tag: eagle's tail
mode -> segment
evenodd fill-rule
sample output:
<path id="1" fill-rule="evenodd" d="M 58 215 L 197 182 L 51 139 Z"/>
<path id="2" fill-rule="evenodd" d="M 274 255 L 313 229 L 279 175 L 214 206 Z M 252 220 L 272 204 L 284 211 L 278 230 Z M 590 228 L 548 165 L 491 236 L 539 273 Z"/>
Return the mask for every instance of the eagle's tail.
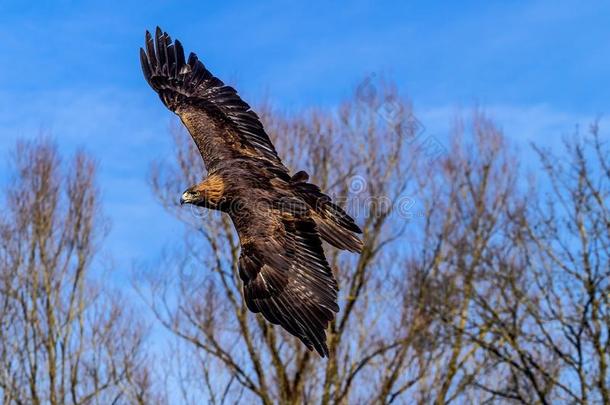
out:
<path id="1" fill-rule="evenodd" d="M 354 252 L 361 252 L 363 244 L 357 235 L 362 233 L 361 229 L 357 226 L 352 218 L 341 208 L 332 202 L 330 197 L 320 191 L 318 186 L 307 182 L 309 177 L 306 172 L 301 171 L 294 175 L 291 182 L 296 193 L 309 205 L 312 210 L 312 216 L 316 224 L 321 237 L 327 242 L 338 248 Z"/>

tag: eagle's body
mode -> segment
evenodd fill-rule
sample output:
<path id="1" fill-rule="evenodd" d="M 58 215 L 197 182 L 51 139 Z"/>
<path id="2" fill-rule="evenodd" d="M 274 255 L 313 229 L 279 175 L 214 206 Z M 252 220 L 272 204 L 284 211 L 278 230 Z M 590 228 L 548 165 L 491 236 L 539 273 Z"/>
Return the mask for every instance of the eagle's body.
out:
<path id="1" fill-rule="evenodd" d="M 151 34 L 146 33 L 146 50 L 141 49 L 141 61 L 145 78 L 167 107 L 178 115 L 192 136 L 203 158 L 208 174 L 204 181 L 186 190 L 180 201 L 226 212 L 231 217 L 240 239 L 239 275 L 243 283 L 244 298 L 250 311 L 260 313 L 272 323 L 279 324 L 292 334 L 300 338 L 310 349 L 315 348 L 321 356 L 328 355 L 325 329 L 338 310 L 337 299 L 338 287 L 324 255 L 321 238 L 338 248 L 359 252 L 363 244 L 355 234 L 362 232 L 351 218 L 315 185 L 308 182 L 308 176 L 304 171 L 291 176 L 279 158 L 258 117 L 233 89 L 212 75 L 192 52 L 186 62 L 180 41 L 173 41 L 157 27 L 154 43 Z"/>

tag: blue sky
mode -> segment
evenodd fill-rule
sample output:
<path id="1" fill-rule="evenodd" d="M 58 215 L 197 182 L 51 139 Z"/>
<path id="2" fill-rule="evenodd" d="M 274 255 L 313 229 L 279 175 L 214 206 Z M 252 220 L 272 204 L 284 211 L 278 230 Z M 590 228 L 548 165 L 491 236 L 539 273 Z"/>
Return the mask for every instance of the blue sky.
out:
<path id="1" fill-rule="evenodd" d="M 370 1 L 336 2 L 309 1 L 298 4 L 278 1 L 260 2 L 151 1 L 93 2 L 56 1 L 43 3 L 3 0 L 0 4 L 0 31 L 3 46 L 0 55 L 0 151 L 5 157 L 17 138 L 34 136 L 41 131 L 52 134 L 66 153 L 82 146 L 94 154 L 100 162 L 100 180 L 106 212 L 113 224 L 107 247 L 120 268 L 156 257 L 164 245 L 182 236 L 182 229 L 158 207 L 145 182 L 150 160 L 169 154 L 170 140 L 167 130 L 172 117 L 142 78 L 137 51 L 142 44 L 144 31 L 159 25 L 184 44 L 187 51 L 193 50 L 216 75 L 236 85 L 246 100 L 255 101 L 267 96 L 278 106 L 289 109 L 317 106 L 332 108 L 351 93 L 354 86 L 369 72 L 383 72 L 395 80 L 403 93 L 413 99 L 416 113 L 429 131 L 444 134 L 454 113 L 478 105 L 489 111 L 515 142 L 551 143 L 577 126 L 585 126 L 592 118 L 610 113 L 610 2 L 543 1 L 533 2 L 428 2 Z M 6 178 L 6 166 L 1 166 L 0 178 Z"/>

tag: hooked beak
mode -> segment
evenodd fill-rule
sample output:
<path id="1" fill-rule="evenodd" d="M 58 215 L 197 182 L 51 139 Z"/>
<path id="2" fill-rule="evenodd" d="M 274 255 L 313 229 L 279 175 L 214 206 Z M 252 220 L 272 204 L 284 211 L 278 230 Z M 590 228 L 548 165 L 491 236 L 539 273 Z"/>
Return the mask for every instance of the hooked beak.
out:
<path id="1" fill-rule="evenodd" d="M 183 205 L 189 201 L 189 197 L 188 192 L 185 191 L 181 196 L 180 199 L 180 205 Z"/>

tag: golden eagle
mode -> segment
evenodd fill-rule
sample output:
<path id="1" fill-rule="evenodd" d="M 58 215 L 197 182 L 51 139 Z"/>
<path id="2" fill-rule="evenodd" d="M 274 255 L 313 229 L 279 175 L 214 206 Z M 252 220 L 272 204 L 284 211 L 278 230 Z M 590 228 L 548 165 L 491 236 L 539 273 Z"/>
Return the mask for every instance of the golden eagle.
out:
<path id="1" fill-rule="evenodd" d="M 303 170 L 291 176 L 276 152 L 257 115 L 238 95 L 236 90 L 211 74 L 193 52 L 186 61 L 182 44 L 157 27 L 154 40 L 147 30 L 144 49 L 140 48 L 141 65 L 146 80 L 157 93 L 166 107 L 178 115 L 190 133 L 203 159 L 208 175 L 204 181 L 187 189 L 181 197 L 181 202 L 222 211 L 230 215 L 239 236 L 241 249 L 238 265 L 239 276 L 243 282 L 243 293 L 248 308 L 255 313 L 261 313 L 269 322 L 280 325 L 303 342 L 311 351 L 314 347 L 322 357 L 328 356 L 325 330 L 339 308 L 337 304 L 338 286 L 324 255 L 321 238 L 337 248 L 361 252 L 362 242 L 357 236 L 361 231 L 351 218 L 314 184 L 308 182 L 309 176 Z"/>

